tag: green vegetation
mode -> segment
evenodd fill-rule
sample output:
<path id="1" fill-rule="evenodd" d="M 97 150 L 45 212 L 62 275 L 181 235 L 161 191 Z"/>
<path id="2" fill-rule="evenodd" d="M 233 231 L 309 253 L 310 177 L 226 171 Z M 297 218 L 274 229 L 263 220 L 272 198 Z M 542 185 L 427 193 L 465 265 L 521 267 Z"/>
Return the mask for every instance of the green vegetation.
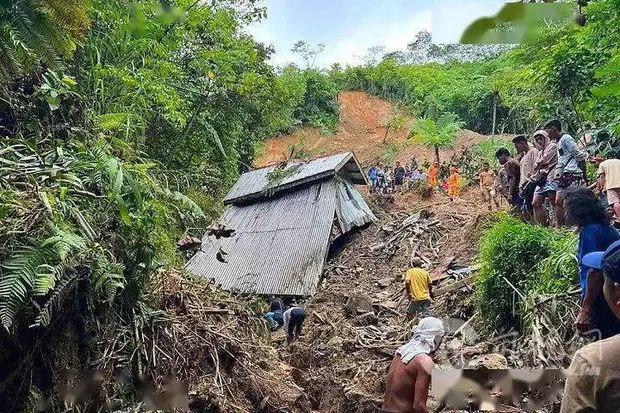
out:
<path id="1" fill-rule="evenodd" d="M 413 126 L 411 130 L 412 139 L 425 145 L 435 150 L 435 160 L 440 163 L 439 148 L 449 148 L 453 146 L 455 140 L 463 125 L 456 115 L 449 113 L 445 113 L 435 118 L 425 117 L 414 122 Z"/>
<path id="2" fill-rule="evenodd" d="M 507 327 L 522 323 L 526 315 L 524 309 L 525 302 L 531 294 L 546 294 L 566 292 L 573 289 L 578 282 L 578 270 L 575 255 L 576 237 L 573 233 L 558 231 L 526 223 L 517 218 L 501 214 L 494 225 L 484 233 L 480 246 L 479 258 L 480 270 L 477 277 L 477 305 L 481 315 L 489 325 L 499 325 Z"/>
<path id="3" fill-rule="evenodd" d="M 596 126 L 610 126 L 620 135 L 620 85 L 617 78 L 620 61 L 620 0 L 601 0 L 592 2 L 585 8 L 588 23 L 584 26 L 557 24 L 548 26 L 539 40 L 519 46 L 497 58 L 474 62 L 464 63 L 454 61 L 446 64 L 399 64 L 394 55 L 388 55 L 379 63 L 333 71 L 333 75 L 344 88 L 363 90 L 375 95 L 401 103 L 419 117 L 434 116 L 448 112 L 454 113 L 465 122 L 467 128 L 483 133 L 503 132 L 518 133 L 530 133 L 546 119 L 557 116 L 564 120 L 568 130 L 577 132 L 588 122 Z"/>

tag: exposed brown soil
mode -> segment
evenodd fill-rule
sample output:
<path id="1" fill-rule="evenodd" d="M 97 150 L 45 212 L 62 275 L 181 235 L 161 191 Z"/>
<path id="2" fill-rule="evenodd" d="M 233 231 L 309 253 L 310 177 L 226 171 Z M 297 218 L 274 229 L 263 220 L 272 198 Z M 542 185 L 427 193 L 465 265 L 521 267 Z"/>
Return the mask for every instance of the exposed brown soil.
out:
<path id="1" fill-rule="evenodd" d="M 430 270 L 440 276 L 448 258 L 463 266 L 473 266 L 481 233 L 492 217 L 482 202 L 476 188 L 467 188 L 453 203 L 445 194 L 437 193 L 427 200 L 412 192 L 369 197 L 373 209 L 379 217 L 379 222 L 354 234 L 341 251 L 329 260 L 319 292 L 306 303 L 307 316 L 302 337 L 291 345 L 283 344 L 282 331 L 274 334 L 282 361 L 292 367 L 291 375 L 296 384 L 302 388 L 313 409 L 322 412 L 376 412 L 382 401 L 388 369 L 396 347 L 407 340 L 412 327 L 405 319 L 406 301 L 402 281 L 404 273 L 408 268 L 412 249 L 419 243 L 418 250 L 428 261 Z M 384 154 L 386 125 L 395 109 L 392 104 L 360 92 L 342 92 L 339 97 L 341 105 L 341 120 L 336 135 L 326 136 L 311 127 L 300 128 L 292 134 L 267 140 L 263 154 L 255 161 L 256 166 L 265 166 L 285 160 L 292 145 L 301 146 L 313 157 L 352 150 L 364 167 L 375 162 Z M 466 320 L 474 314 L 474 287 L 463 287 L 442 296 L 433 303 L 432 309 L 437 316 Z M 480 338 L 464 350 L 463 340 L 455 338 L 441 349 L 436 360 L 439 365 L 452 366 L 456 359 L 483 357 L 491 357 L 499 351 L 500 341 L 490 345 Z M 386 250 L 373 251 L 372 247 L 391 239 L 400 222 L 422 209 L 431 213 L 429 220 L 438 222 L 439 230 L 400 239 Z M 389 132 L 388 142 L 397 145 L 397 159 L 404 163 L 414 154 L 419 161 L 434 159 L 433 150 L 407 140 L 407 131 Z M 482 140 L 485 136 L 463 129 L 453 149 L 440 151 L 444 160 Z M 523 362 L 516 351 L 508 360 L 499 355 L 500 362 L 513 367 L 523 367 Z M 452 276 L 438 282 L 436 288 L 452 284 L 463 278 Z"/>
<path id="2" fill-rule="evenodd" d="M 404 129 L 398 131 L 390 130 L 385 141 L 386 126 L 392 116 L 398 109 L 392 103 L 371 96 L 363 92 L 352 91 L 340 92 L 339 99 L 341 110 L 341 119 L 335 135 L 324 135 L 317 129 L 310 127 L 303 127 L 298 129 L 290 135 L 284 135 L 266 140 L 262 153 L 255 161 L 255 165 L 259 167 L 274 164 L 285 160 L 293 145 L 301 146 L 313 157 L 322 156 L 347 151 L 353 151 L 360 162 L 364 165 L 369 165 L 381 157 L 386 143 L 395 144 L 399 150 L 396 160 L 407 162 L 413 154 L 420 160 L 433 159 L 434 152 L 423 145 L 414 143 L 407 139 L 408 132 Z M 442 157 L 448 157 L 484 139 L 485 136 L 469 130 L 462 130 L 453 149 L 442 151 Z"/>

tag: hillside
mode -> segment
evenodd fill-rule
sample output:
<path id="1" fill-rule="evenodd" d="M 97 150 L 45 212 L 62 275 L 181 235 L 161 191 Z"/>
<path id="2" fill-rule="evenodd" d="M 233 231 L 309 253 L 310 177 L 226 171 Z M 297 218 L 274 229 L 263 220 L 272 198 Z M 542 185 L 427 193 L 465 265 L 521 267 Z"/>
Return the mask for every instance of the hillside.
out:
<path id="1" fill-rule="evenodd" d="M 371 96 L 364 92 L 354 91 L 344 91 L 339 94 L 338 98 L 341 112 L 336 134 L 332 135 L 325 135 L 315 128 L 307 126 L 299 128 L 289 135 L 283 135 L 266 140 L 262 149 L 254 164 L 259 167 L 277 163 L 285 159 L 293 146 L 303 149 L 311 157 L 327 155 L 345 151 L 353 151 L 362 165 L 367 165 L 379 159 L 386 149 L 386 145 L 396 145 L 398 153 L 395 159 L 406 163 L 413 153 L 419 160 L 432 159 L 433 152 L 423 145 L 414 143 L 407 139 L 408 130 L 404 129 L 397 131 L 390 130 L 386 142 L 383 141 L 386 133 L 386 127 L 392 115 L 399 112 L 397 106 L 385 100 Z M 483 140 L 485 136 L 469 130 L 462 130 L 453 149 L 441 151 L 442 156 L 449 156 L 463 149 Z M 409 122 L 414 120 L 408 117 Z"/>

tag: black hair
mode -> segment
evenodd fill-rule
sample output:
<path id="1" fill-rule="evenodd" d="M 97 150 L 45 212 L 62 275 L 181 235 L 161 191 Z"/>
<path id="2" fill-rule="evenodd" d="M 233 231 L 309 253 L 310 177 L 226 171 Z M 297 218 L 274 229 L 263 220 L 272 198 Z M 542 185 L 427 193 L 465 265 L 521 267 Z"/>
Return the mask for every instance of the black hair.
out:
<path id="1" fill-rule="evenodd" d="M 608 218 L 605 209 L 600 201 L 591 189 L 583 187 L 569 187 L 565 192 L 566 219 L 568 223 L 572 225 L 583 226 L 592 223 L 608 223 Z"/>
<path id="2" fill-rule="evenodd" d="M 510 153 L 508 149 L 504 148 L 500 148 L 495 154 L 496 158 L 499 158 L 501 156 L 510 156 Z"/>
<path id="3" fill-rule="evenodd" d="M 519 135 L 515 137 L 514 137 L 512 141 L 513 143 L 526 142 L 528 141 L 526 136 L 524 135 Z"/>
<path id="4" fill-rule="evenodd" d="M 562 128 L 560 120 L 556 119 L 552 119 L 545 124 L 544 129 L 546 129 L 550 127 L 553 127 L 559 130 L 563 129 Z"/>

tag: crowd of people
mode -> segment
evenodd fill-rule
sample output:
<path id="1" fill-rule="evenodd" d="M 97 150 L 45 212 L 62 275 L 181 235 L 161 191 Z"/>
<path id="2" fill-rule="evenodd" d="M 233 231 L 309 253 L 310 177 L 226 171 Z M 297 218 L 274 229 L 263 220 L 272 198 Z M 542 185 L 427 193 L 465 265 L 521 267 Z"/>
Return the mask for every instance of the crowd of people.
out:
<path id="1" fill-rule="evenodd" d="M 411 156 L 410 164 L 403 166 L 397 161 L 392 168 L 386 167 L 382 162 L 378 162 L 368 169 L 368 177 L 370 184 L 370 192 L 377 194 L 389 194 L 402 191 L 407 191 L 413 188 L 417 185 L 427 186 L 431 193 L 440 188 L 441 188 L 453 199 L 459 195 L 462 185 L 462 181 L 457 168 L 443 163 L 435 162 L 431 163 L 427 161 L 419 165 L 415 156 Z"/>
<path id="2" fill-rule="evenodd" d="M 570 134 L 563 132 L 561 122 L 555 119 L 546 123 L 544 127 L 533 134 L 531 141 L 524 135 L 517 136 L 512 140 L 518 157 L 513 158 L 507 148 L 500 148 L 495 155 L 502 167 L 497 175 L 486 165 L 479 175 L 481 195 L 490 208 L 498 207 L 497 198 L 500 194 L 504 196 L 516 212 L 538 224 L 560 227 L 565 226 L 565 193 L 570 188 L 579 187 L 591 189 L 597 196 L 609 215 L 620 223 L 620 159 L 606 159 L 599 156 L 593 157 L 590 161 L 597 169 L 595 182 L 588 182 L 587 153 Z"/>
<path id="3" fill-rule="evenodd" d="M 620 412 L 620 290 L 620 234 L 613 224 L 620 219 L 620 159 L 593 157 L 590 161 L 596 168 L 596 180 L 588 182 L 587 154 L 570 134 L 563 132 L 560 121 L 552 119 L 530 137 L 519 135 L 512 140 L 517 156 L 513 157 L 507 148 L 500 148 L 495 155 L 502 168 L 496 172 L 487 161 L 478 175 L 480 193 L 489 209 L 500 208 L 499 195 L 507 200 L 515 212 L 537 224 L 575 227 L 578 234 L 577 254 L 581 290 L 580 309 L 573 326 L 582 335 L 590 338 L 592 342 L 576 353 L 568 370 L 561 413 L 594 411 L 607 412 Z M 404 292 L 408 301 L 407 320 L 417 322 L 410 340 L 396 351 L 389 370 L 382 412 L 426 412 L 435 354 L 445 334 L 443 322 L 432 314 L 431 305 L 434 297 L 428 264 L 414 258 L 404 276 Z M 442 186 L 452 200 L 459 195 L 461 184 L 458 169 L 437 162 L 420 166 L 413 156 L 410 164 L 403 167 L 399 162 L 389 169 L 379 162 L 367 172 L 374 193 L 387 193 L 409 189 L 414 182 L 421 181 L 432 190 Z M 281 299 L 271 297 L 269 311 L 265 316 L 272 330 L 284 327 L 289 340 L 293 340 L 300 334 L 305 315 L 304 310 L 294 304 L 286 310 Z"/>

